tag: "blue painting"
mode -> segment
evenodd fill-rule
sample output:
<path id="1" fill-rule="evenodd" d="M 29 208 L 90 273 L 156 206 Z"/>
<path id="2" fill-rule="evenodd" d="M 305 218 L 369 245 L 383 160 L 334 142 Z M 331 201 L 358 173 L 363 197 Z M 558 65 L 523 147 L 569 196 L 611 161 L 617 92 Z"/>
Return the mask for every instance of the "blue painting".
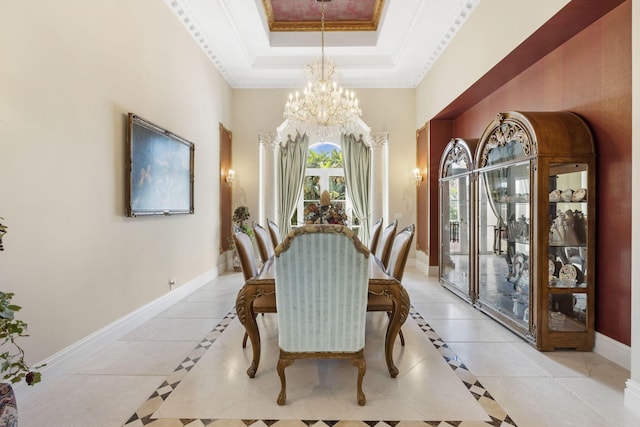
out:
<path id="1" fill-rule="evenodd" d="M 147 122 L 134 115 L 130 114 L 130 143 L 129 150 L 131 163 L 129 181 L 129 202 L 128 212 L 129 216 L 146 215 L 166 215 L 182 213 L 193 213 L 193 160 L 194 148 L 193 144 L 169 132 Z"/>

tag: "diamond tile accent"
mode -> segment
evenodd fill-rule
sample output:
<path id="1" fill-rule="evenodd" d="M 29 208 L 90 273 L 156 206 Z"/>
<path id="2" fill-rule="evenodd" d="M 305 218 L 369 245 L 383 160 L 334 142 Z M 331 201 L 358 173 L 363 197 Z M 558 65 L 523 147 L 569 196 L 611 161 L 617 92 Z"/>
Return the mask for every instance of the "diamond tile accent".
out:
<path id="1" fill-rule="evenodd" d="M 409 421 L 375 420 L 360 421 L 356 420 L 249 420 L 227 419 L 214 420 L 208 419 L 172 419 L 155 417 L 154 413 L 177 387 L 186 375 L 227 328 L 236 315 L 235 309 L 230 310 L 221 321 L 194 349 L 176 369 L 126 422 L 123 427 L 239 427 L 459 427 L 472 426 L 516 427 L 515 423 L 453 351 L 439 336 L 415 309 L 411 306 L 410 315 L 444 359 L 491 419 L 490 423 L 486 421 L 426 420 Z"/>

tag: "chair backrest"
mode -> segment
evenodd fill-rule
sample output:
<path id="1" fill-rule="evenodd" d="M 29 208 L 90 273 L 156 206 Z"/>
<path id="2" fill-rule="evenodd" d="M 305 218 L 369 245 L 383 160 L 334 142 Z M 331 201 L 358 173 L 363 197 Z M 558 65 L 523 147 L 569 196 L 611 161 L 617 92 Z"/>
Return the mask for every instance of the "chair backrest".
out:
<path id="1" fill-rule="evenodd" d="M 407 259 L 410 248 L 415 232 L 415 225 L 411 224 L 396 234 L 394 239 L 389 258 L 387 269 L 387 273 L 392 276 L 401 283 Z"/>
<path id="2" fill-rule="evenodd" d="M 372 226 L 369 243 L 369 248 L 371 252 L 375 254 L 380 237 L 383 222 L 383 218 L 381 218 Z"/>
<path id="3" fill-rule="evenodd" d="M 258 269 L 253 247 L 252 241 L 249 235 L 243 232 L 236 232 L 233 237 L 235 245 L 239 258 L 245 281 L 257 275 Z"/>
<path id="4" fill-rule="evenodd" d="M 278 246 L 281 243 L 282 239 L 280 234 L 279 227 L 276 223 L 269 219 L 267 221 L 269 232 L 273 245 L 274 248 Z"/>
<path id="5" fill-rule="evenodd" d="M 387 267 L 392 244 L 396 233 L 397 227 L 397 218 L 385 228 L 382 233 L 379 240 L 375 253 L 376 258 L 378 258 L 386 268 Z"/>
<path id="6" fill-rule="evenodd" d="M 267 261 L 270 257 L 274 255 L 274 247 L 270 236 L 268 231 L 263 227 L 259 224 L 254 222 L 253 225 L 254 235 L 255 235 L 260 257 L 263 263 Z"/>
<path id="7" fill-rule="evenodd" d="M 278 333 L 280 349 L 289 352 L 356 352 L 364 348 L 369 268 L 369 251 L 360 241 L 353 230 L 340 225 L 309 225 L 293 229 L 276 249 L 276 303 L 278 314 Z"/>

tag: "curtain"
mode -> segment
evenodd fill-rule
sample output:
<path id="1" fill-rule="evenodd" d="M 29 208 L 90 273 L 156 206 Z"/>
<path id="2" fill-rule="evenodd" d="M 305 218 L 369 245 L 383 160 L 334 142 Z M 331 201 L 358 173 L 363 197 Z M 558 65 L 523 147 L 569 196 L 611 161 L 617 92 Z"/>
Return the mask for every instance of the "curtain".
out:
<path id="1" fill-rule="evenodd" d="M 287 235 L 291 228 L 290 223 L 291 217 L 296 207 L 297 202 L 301 192 L 306 166 L 306 162 L 308 151 L 308 136 L 297 134 L 294 141 L 289 134 L 286 143 L 281 146 L 279 152 L 279 159 L 277 175 L 278 195 L 277 202 L 279 229 L 283 238 Z"/>
<path id="2" fill-rule="evenodd" d="M 359 237 L 363 244 L 368 245 L 369 241 L 370 227 L 370 181 L 371 149 L 363 142 L 362 135 L 357 141 L 353 134 L 343 134 L 341 140 L 343 155 L 344 174 L 349 198 L 353 206 L 353 215 L 358 218 L 360 225 L 360 233 Z"/>

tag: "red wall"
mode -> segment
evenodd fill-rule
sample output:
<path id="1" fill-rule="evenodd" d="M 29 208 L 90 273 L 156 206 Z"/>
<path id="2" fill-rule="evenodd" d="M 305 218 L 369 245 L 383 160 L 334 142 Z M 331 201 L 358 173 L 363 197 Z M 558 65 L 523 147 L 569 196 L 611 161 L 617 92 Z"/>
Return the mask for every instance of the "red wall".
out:
<path id="1" fill-rule="evenodd" d="M 542 111 L 569 110 L 577 113 L 585 119 L 593 131 L 597 150 L 597 222 L 596 331 L 630 346 L 631 322 L 631 143 L 631 0 L 628 0 L 550 53 L 453 120 L 453 135 L 462 138 L 478 138 L 499 111 Z"/>

